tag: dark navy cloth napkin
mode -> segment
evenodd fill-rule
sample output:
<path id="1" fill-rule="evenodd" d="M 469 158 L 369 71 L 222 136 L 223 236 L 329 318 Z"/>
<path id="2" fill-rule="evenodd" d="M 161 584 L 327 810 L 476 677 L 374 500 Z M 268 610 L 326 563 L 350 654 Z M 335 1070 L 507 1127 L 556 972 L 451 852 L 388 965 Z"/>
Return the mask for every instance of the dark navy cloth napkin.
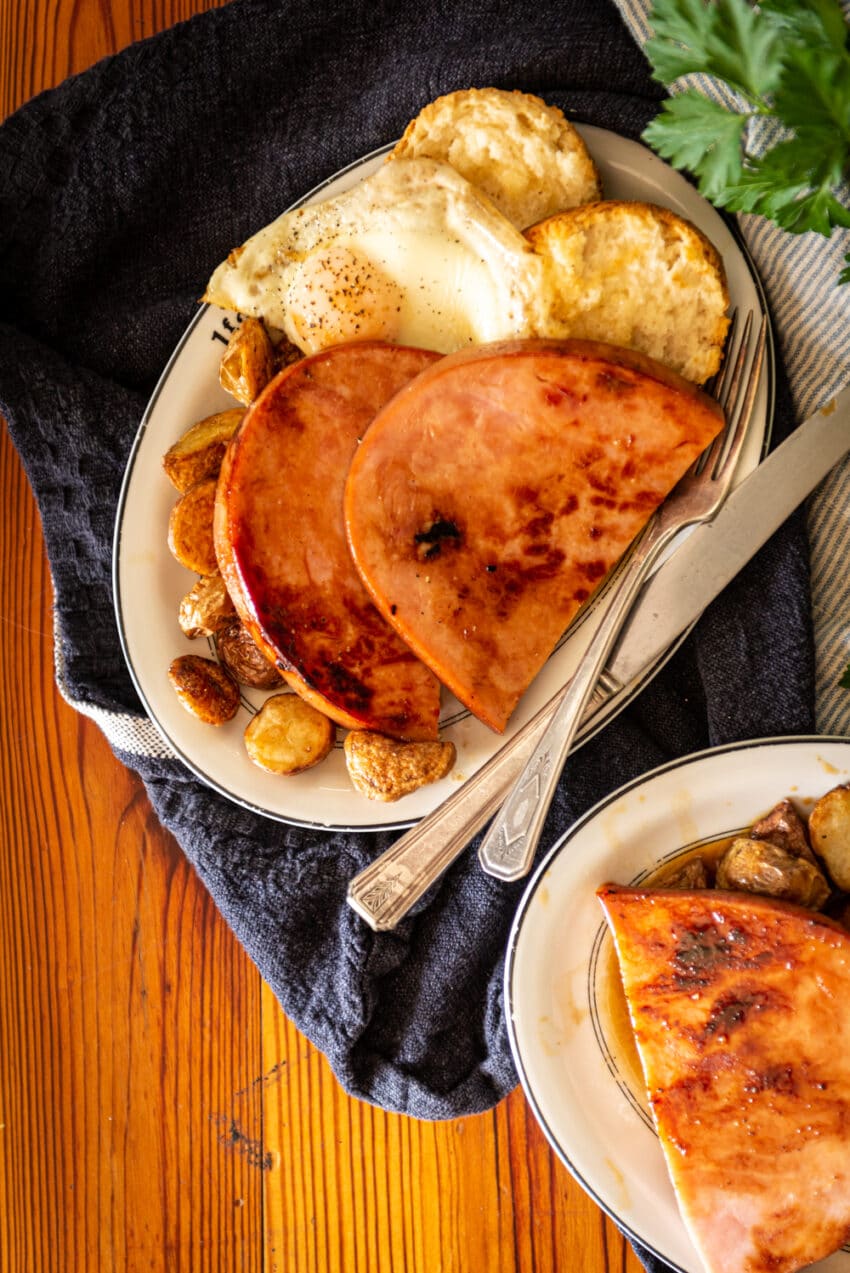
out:
<path id="1" fill-rule="evenodd" d="M 657 109 L 659 94 L 642 55 L 609 0 L 539 0 L 533 7 L 495 0 L 410 4 L 405 0 L 237 0 L 134 46 L 32 101 L 0 127 L 0 403 L 39 503 L 55 587 L 59 681 L 71 701 L 107 724 L 141 711 L 120 648 L 111 598 L 111 544 L 121 477 L 146 400 L 189 319 L 212 269 L 227 252 L 313 185 L 356 158 L 395 138 L 424 103 L 455 87 L 495 85 L 536 92 L 578 119 L 636 137 Z M 502 981 L 505 940 L 522 889 L 486 877 L 468 852 L 396 932 L 376 936 L 345 904 L 347 881 L 392 841 L 392 835 L 315 833 L 259 818 L 211 792 L 176 761 L 126 747 L 111 733 L 119 757 L 140 773 L 158 816 L 174 835 L 292 1021 L 326 1054 L 343 1088 L 357 1097 L 422 1118 L 450 1118 L 491 1107 L 517 1084 L 505 1026 Z M 611 788 L 673 757 L 719 742 L 814 730 L 807 549 L 803 519 L 796 515 L 704 615 L 694 632 L 632 706 L 573 757 L 550 816 L 545 846 Z M 774 440 L 792 427 L 791 408 L 780 367 Z"/>

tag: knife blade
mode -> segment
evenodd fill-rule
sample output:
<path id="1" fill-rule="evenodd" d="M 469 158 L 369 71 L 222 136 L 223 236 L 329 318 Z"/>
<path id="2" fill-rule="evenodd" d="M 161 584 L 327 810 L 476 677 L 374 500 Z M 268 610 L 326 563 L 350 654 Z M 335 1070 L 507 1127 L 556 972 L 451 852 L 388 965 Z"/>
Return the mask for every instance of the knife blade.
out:
<path id="1" fill-rule="evenodd" d="M 850 449 L 850 385 L 804 422 L 734 489 L 712 521 L 692 529 L 641 591 L 616 643 L 603 676 L 610 690 L 626 685 L 652 666 L 695 620 Z M 459 789 L 350 881 L 347 903 L 375 930 L 392 929 L 499 808 L 548 724 L 557 704 L 550 701 Z"/>
<path id="2" fill-rule="evenodd" d="M 604 673 L 613 685 L 626 685 L 655 662 L 694 621 L 850 449 L 850 385 L 818 411 L 813 414 L 734 488 L 713 520 L 693 529 L 642 589 L 613 649 Z"/>

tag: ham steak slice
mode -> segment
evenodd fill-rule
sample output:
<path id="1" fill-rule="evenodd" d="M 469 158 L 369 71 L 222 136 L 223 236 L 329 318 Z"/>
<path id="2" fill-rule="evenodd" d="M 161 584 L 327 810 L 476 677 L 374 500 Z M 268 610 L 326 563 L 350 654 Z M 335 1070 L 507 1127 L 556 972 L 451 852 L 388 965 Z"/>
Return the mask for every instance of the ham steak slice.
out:
<path id="1" fill-rule="evenodd" d="M 850 934 L 825 916 L 765 897 L 720 891 L 648 891 L 605 885 L 598 893 L 613 937 L 652 1110 L 683 1220 L 709 1273 L 791 1273 L 839 1249 L 850 1234 Z"/>
<path id="2" fill-rule="evenodd" d="M 483 346 L 445 357 L 410 383 L 377 415 L 353 461 L 345 491 L 345 518 L 354 561 L 377 606 L 403 639 L 473 713 L 498 732 L 503 730 L 515 705 L 571 621 L 686 469 L 722 427 L 723 415 L 714 400 L 649 358 L 607 345 L 577 341 L 526 340 Z"/>
<path id="3" fill-rule="evenodd" d="M 250 407 L 225 456 L 216 491 L 215 544 L 220 570 L 241 620 L 294 689 L 336 722 L 348 728 L 365 728 L 412 741 L 437 738 L 440 701 L 440 684 L 377 612 L 352 565 L 343 524 L 343 488 L 350 461 L 373 415 L 404 385 L 439 356 L 428 351 L 365 343 L 336 347 L 292 365 L 277 376 Z"/>

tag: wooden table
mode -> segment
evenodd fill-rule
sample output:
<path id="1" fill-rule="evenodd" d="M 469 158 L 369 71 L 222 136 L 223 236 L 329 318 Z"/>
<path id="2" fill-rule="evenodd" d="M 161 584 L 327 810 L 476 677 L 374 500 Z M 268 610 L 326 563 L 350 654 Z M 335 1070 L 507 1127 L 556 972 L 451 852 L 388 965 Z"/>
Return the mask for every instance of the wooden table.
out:
<path id="1" fill-rule="evenodd" d="M 288 1021 L 225 924 L 172 838 L 158 825 L 140 781 L 116 761 L 96 726 L 75 714 L 56 693 L 52 665 L 52 591 L 36 507 L 5 428 L 0 431 L 0 487 L 2 491 L 2 637 L 0 641 L 2 814 L 0 857 L 0 1268 L 6 1273 L 107 1273 L 111 1270 L 264 1270 L 268 1273 L 380 1273 L 385 1270 L 509 1273 L 514 1270 L 640 1273 L 641 1266 L 627 1244 L 551 1153 L 519 1089 L 490 1113 L 435 1125 L 392 1115 L 346 1097 L 322 1057 Z M 209 0 L 0 0 L 0 115 L 114 50 L 212 6 Z"/>

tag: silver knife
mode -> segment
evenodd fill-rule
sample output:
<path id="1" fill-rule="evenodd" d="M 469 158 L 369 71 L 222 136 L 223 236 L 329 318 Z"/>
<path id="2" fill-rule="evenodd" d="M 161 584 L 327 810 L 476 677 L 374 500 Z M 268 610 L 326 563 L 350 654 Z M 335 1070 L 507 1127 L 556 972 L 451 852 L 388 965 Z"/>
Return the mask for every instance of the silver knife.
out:
<path id="1" fill-rule="evenodd" d="M 644 587 L 614 647 L 604 675 L 605 684 L 612 690 L 627 684 L 655 662 L 696 619 L 850 448 L 850 385 L 810 417 L 736 487 L 712 521 L 693 529 Z M 500 807 L 550 720 L 557 704 L 551 700 L 457 791 L 350 882 L 347 901 L 375 930 L 392 929 Z"/>

